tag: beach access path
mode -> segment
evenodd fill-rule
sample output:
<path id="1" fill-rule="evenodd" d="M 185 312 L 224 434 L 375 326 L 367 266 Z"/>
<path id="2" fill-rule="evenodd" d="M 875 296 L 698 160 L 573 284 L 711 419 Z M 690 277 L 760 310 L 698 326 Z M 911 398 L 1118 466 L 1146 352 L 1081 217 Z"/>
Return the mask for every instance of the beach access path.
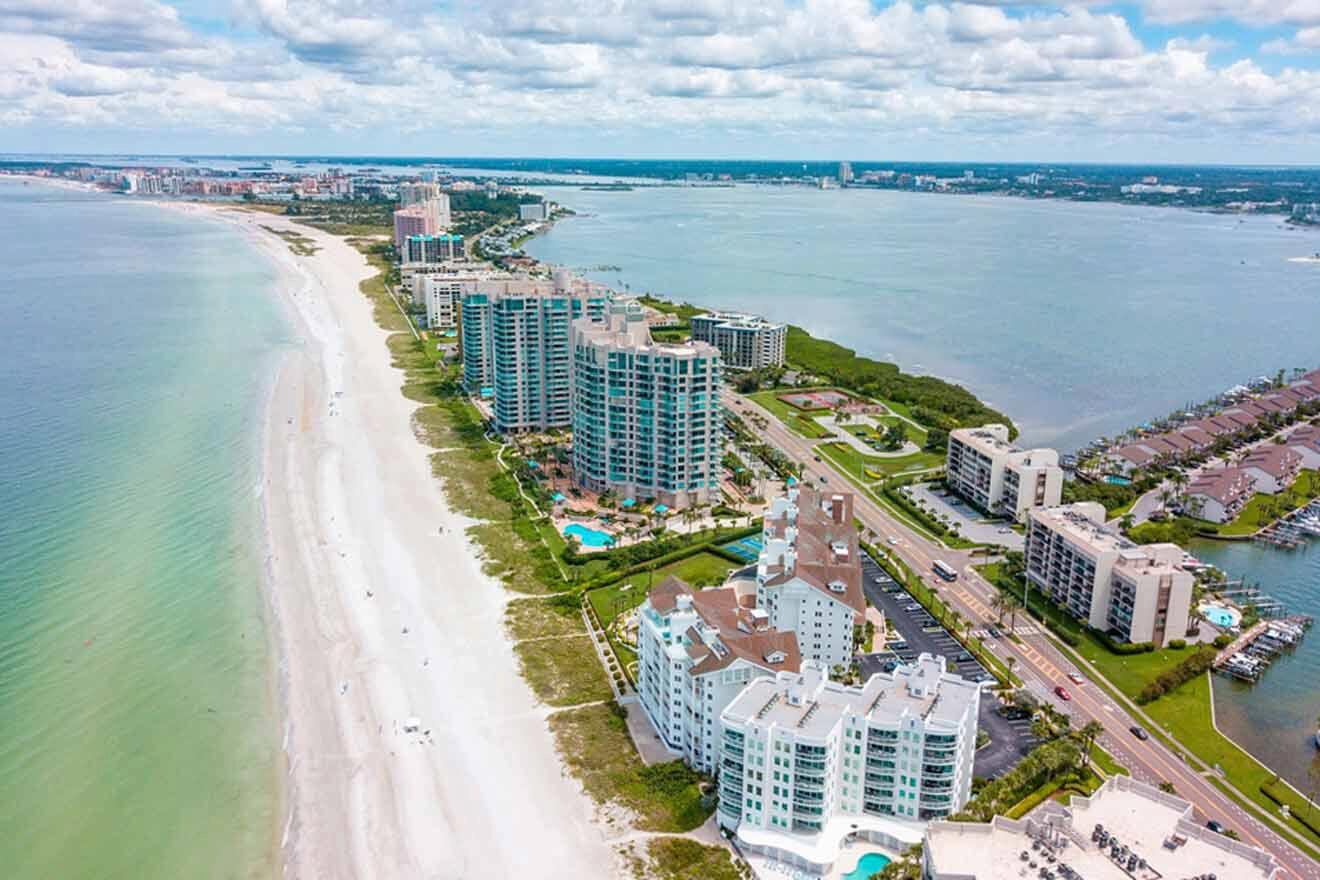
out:
<path id="1" fill-rule="evenodd" d="M 285 719 L 289 782 L 282 844 L 287 878 L 458 878 L 522 876 L 588 878 L 616 876 L 616 856 L 579 785 L 564 771 L 541 708 L 522 679 L 502 625 L 507 591 L 485 573 L 464 531 L 471 521 L 450 510 L 410 421 L 416 405 L 401 396 L 402 374 L 391 366 L 385 339 L 358 284 L 371 273 L 363 256 L 341 238 L 270 215 L 204 206 L 181 207 L 226 219 L 245 232 L 276 264 L 300 341 L 281 366 L 269 405 L 263 499 L 269 544 L 268 570 Z M 298 256 L 262 226 L 296 231 L 320 248 L 313 256 Z"/>

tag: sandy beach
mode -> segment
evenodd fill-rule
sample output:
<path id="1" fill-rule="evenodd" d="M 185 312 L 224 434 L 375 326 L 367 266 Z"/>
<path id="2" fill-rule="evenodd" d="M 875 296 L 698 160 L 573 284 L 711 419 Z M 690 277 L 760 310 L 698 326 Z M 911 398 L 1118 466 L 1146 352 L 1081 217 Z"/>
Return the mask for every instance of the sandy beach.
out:
<path id="1" fill-rule="evenodd" d="M 538 877 L 608 878 L 616 873 L 616 858 L 579 785 L 563 771 L 545 716 L 520 676 L 501 622 L 507 595 L 501 585 L 484 574 L 464 531 L 469 522 L 449 508 L 409 422 L 415 406 L 400 394 L 401 374 L 390 366 L 382 331 L 357 284 L 370 273 L 364 258 L 341 239 L 273 216 L 197 205 L 175 205 L 176 209 L 222 217 L 243 230 L 277 267 L 301 345 L 285 358 L 272 392 L 268 418 L 263 500 L 269 545 L 268 570 L 286 721 L 285 746 L 288 764 L 287 821 L 281 841 L 286 876 L 298 878 L 447 878 L 514 877 L 532 869 Z M 287 228 L 314 240 L 320 250 L 312 257 L 299 257 L 262 227 Z M 409 718 L 420 721 L 420 731 L 404 731 Z"/>

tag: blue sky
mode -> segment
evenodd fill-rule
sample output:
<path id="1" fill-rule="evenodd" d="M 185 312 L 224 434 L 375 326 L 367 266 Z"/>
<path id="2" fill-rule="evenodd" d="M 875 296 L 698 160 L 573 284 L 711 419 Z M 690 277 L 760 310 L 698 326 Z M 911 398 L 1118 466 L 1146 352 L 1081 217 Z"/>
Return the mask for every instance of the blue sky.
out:
<path id="1" fill-rule="evenodd" d="M 192 152 L 435 155 L 543 155 L 1266 163 L 1316 163 L 1320 132 L 1320 0 L 1136 0 L 1124 3 L 1011 0 L 872 2 L 865 0 L 605 0 L 424 3 L 413 0 L 235 0 L 231 3 L 149 0 L 0 0 L 0 152 Z"/>

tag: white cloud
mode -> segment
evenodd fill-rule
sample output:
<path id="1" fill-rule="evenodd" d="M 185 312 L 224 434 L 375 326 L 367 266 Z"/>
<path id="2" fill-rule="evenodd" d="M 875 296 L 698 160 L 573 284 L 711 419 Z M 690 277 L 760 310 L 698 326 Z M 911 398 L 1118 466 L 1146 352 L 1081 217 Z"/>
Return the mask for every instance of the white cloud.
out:
<path id="1" fill-rule="evenodd" d="M 859 129 L 883 134 L 921 131 L 962 140 L 1043 135 L 1083 141 L 1099 133 L 1159 139 L 1192 137 L 1211 128 L 1224 137 L 1306 140 L 1317 134 L 1317 111 L 1300 111 L 1320 89 L 1320 72 L 1289 69 L 1272 75 L 1250 61 L 1218 67 L 1209 60 L 1225 44 L 1193 31 L 1159 46 L 1144 46 L 1123 16 L 1099 4 L 895 2 L 877 9 L 869 0 L 615 0 L 470 2 L 447 8 L 416 0 L 238 0 L 229 32 L 197 34 L 175 10 L 155 0 L 0 0 L 0 122 L 20 126 L 98 126 L 143 132 L 175 126 L 202 132 L 370 131 L 499 131 L 511 133 L 571 128 L 602 135 L 646 129 L 690 139 L 709 131 L 847 140 Z M 1228 0 L 1147 0 L 1152 14 L 1196 20 L 1220 15 Z M 1271 0 L 1272 15 L 1301 20 L 1314 0 Z M 1285 51 L 1320 45 L 1320 26 L 1304 26 Z"/>

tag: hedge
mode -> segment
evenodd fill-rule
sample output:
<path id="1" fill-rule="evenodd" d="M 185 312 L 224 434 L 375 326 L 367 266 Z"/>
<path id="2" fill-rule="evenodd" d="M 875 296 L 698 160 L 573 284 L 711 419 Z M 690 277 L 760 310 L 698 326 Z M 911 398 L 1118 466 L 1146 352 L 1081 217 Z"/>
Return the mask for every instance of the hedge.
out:
<path id="1" fill-rule="evenodd" d="M 1176 689 L 1183 684 L 1203 674 L 1212 667 L 1217 656 L 1217 651 L 1211 646 L 1202 646 L 1174 667 L 1162 673 L 1144 687 L 1137 697 L 1137 703 L 1146 704 Z"/>
<path id="2" fill-rule="evenodd" d="M 1275 803 L 1289 808 L 1290 815 L 1307 828 L 1316 834 L 1320 834 L 1320 817 L 1314 813 L 1320 806 L 1312 807 L 1303 800 L 1299 811 L 1299 799 L 1294 791 L 1285 783 L 1277 778 L 1259 786 L 1260 791 Z"/>

